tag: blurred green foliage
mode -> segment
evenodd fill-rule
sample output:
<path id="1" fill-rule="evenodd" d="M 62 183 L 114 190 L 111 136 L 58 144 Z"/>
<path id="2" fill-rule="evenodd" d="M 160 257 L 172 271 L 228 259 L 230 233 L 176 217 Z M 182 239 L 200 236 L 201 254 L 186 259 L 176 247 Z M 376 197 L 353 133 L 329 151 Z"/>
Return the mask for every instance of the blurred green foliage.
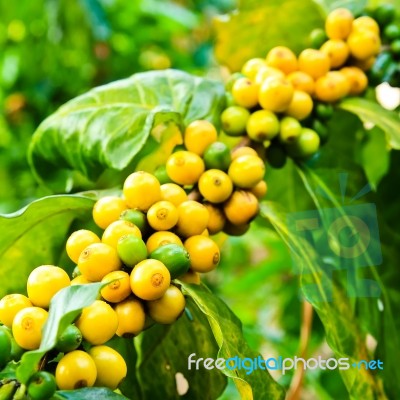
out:
<path id="1" fill-rule="evenodd" d="M 211 28 L 211 19 L 217 13 L 224 13 L 234 7 L 234 0 L 176 0 L 139 0 L 135 1 L 115 0 L 22 0 L 17 2 L 0 1 L 0 106 L 3 111 L 0 116 L 0 212 L 12 212 L 31 200 L 47 193 L 42 188 L 38 188 L 27 165 L 26 152 L 32 133 L 41 121 L 68 100 L 96 86 L 129 76 L 135 72 L 156 69 L 175 68 L 203 75 L 213 66 Z"/>

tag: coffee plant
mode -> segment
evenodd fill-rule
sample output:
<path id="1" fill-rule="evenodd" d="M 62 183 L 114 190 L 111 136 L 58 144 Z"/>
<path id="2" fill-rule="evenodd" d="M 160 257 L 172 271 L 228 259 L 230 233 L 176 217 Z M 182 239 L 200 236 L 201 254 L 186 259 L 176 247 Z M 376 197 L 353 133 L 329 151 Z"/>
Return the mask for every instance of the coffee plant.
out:
<path id="1" fill-rule="evenodd" d="M 236 12 L 217 20 L 215 55 L 228 72 L 223 80 L 204 79 L 176 69 L 144 72 L 92 89 L 64 104 L 40 124 L 33 135 L 27 155 L 35 178 L 54 195 L 37 199 L 18 212 L 1 216 L 0 271 L 2 282 L 0 289 L 0 399 L 215 399 L 219 398 L 266 399 L 299 399 L 303 374 L 314 376 L 312 371 L 295 371 L 290 382 L 264 368 L 208 368 L 189 368 L 188 357 L 256 360 L 261 356 L 248 341 L 240 320 L 218 295 L 231 286 L 229 263 L 243 256 L 240 245 L 248 234 L 256 241 L 280 239 L 290 250 L 297 271 L 278 275 L 294 291 L 288 306 L 303 309 L 300 351 L 285 348 L 285 341 L 276 345 L 282 355 L 310 356 L 319 349 L 310 341 L 311 315 L 315 313 L 317 335 L 323 336 L 334 359 L 346 358 L 353 367 L 340 369 L 341 388 L 319 388 L 315 398 L 394 399 L 400 392 L 398 318 L 398 217 L 396 204 L 400 141 L 400 7 L 399 3 L 273 0 L 265 2 L 244 2 Z M 267 264 L 265 270 L 252 271 L 248 262 L 239 273 L 247 290 L 232 286 L 243 308 L 251 307 L 253 292 L 261 293 L 276 266 Z M 358 363 L 382 359 L 384 368 L 354 368 Z M 394 99 L 394 106 L 384 108 L 379 101 L 379 90 Z M 321 225 L 318 235 L 298 235 L 298 231 L 317 229 Z M 325 239 L 337 257 L 330 256 L 322 244 Z M 360 210 L 373 210 L 362 221 Z M 351 232 L 343 245 L 344 228 Z M 362 243 L 353 244 L 358 234 Z"/>

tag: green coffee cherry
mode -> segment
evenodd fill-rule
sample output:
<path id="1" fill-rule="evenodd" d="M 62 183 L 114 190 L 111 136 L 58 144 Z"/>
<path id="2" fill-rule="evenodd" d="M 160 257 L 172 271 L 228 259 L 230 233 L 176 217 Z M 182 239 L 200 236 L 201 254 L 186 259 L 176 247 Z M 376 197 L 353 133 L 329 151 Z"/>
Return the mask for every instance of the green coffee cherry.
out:
<path id="1" fill-rule="evenodd" d="M 328 38 L 324 29 L 318 28 L 316 28 L 310 33 L 309 38 L 310 47 L 315 49 L 319 49 L 326 40 L 327 42 Z"/>
<path id="2" fill-rule="evenodd" d="M 240 136 L 245 134 L 246 130 L 246 126 L 250 113 L 246 108 L 239 106 L 230 106 L 223 111 L 221 115 L 221 119 L 222 127 L 225 133 L 230 136 Z"/>
<path id="3" fill-rule="evenodd" d="M 221 142 L 215 142 L 208 146 L 203 155 L 204 162 L 207 169 L 218 169 L 223 171 L 227 171 L 231 162 L 231 155 L 229 147 L 225 144 Z"/>
<path id="4" fill-rule="evenodd" d="M 163 165 L 158 166 L 154 172 L 154 176 L 157 178 L 160 183 L 160 184 L 171 183 L 172 181 L 169 177 L 166 170 L 166 166 L 165 164 Z"/>
<path id="5" fill-rule="evenodd" d="M 384 30 L 384 36 L 390 41 L 400 38 L 400 25 L 398 24 L 393 23 L 386 26 Z"/>
<path id="6" fill-rule="evenodd" d="M 311 156 L 318 151 L 320 144 L 320 139 L 317 133 L 313 130 L 309 128 L 303 128 L 301 133 L 299 137 L 292 143 L 286 146 L 288 153 L 291 157 L 303 159 Z"/>
<path id="7" fill-rule="evenodd" d="M 132 268 L 138 263 L 146 259 L 147 257 L 147 249 L 146 245 L 143 240 L 132 234 L 129 234 L 120 238 L 117 245 L 117 251 L 118 255 L 125 265 Z"/>
<path id="8" fill-rule="evenodd" d="M 149 228 L 146 215 L 142 212 L 138 210 L 130 209 L 123 211 L 120 217 L 120 219 L 130 222 L 137 226 L 141 231 L 142 233 L 146 231 Z"/>
<path id="9" fill-rule="evenodd" d="M 294 141 L 300 134 L 302 129 L 300 122 L 296 119 L 292 117 L 283 117 L 280 123 L 280 127 L 279 138 L 281 143 L 290 143 Z"/>
<path id="10" fill-rule="evenodd" d="M 57 350 L 64 353 L 72 351 L 77 349 L 80 345 L 82 341 L 82 335 L 79 329 L 74 325 L 69 325 L 64 331 L 58 339 L 56 346 Z"/>

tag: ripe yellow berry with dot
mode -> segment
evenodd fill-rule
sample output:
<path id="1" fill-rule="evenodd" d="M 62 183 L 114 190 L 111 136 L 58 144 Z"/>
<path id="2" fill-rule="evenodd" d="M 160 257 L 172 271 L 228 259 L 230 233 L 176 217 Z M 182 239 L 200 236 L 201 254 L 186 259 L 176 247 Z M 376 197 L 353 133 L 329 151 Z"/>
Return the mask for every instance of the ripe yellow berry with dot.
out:
<path id="1" fill-rule="evenodd" d="M 172 203 L 168 201 L 159 201 L 151 206 L 147 214 L 147 219 L 150 226 L 154 229 L 160 231 L 165 231 L 170 229 L 174 227 L 178 220 L 178 211 L 176 206 Z"/>
<path id="2" fill-rule="evenodd" d="M 82 274 L 84 276 L 90 281 L 94 282 L 101 281 L 107 274 L 120 268 L 122 264 L 118 256 L 117 251 L 115 248 L 104 243 L 94 243 L 96 244 L 89 245 L 81 254 L 78 261 L 78 267 Z"/>
<path id="3" fill-rule="evenodd" d="M 190 256 L 191 265 L 191 269 L 197 272 L 204 273 L 209 272 L 216 268 L 219 263 L 220 259 L 220 251 L 216 243 L 210 238 L 205 236 L 200 235 L 196 235 L 187 239 L 184 243 L 184 245 Z"/>
<path id="4" fill-rule="evenodd" d="M 220 170 L 215 169 L 211 169 L 204 172 L 201 176 L 198 184 L 199 190 L 202 196 L 208 201 L 214 203 L 221 203 L 228 199 L 231 194 L 233 190 L 233 185 L 231 180 L 229 176 L 224 172 Z"/>
<path id="5" fill-rule="evenodd" d="M 269 66 L 280 70 L 286 74 L 288 74 L 297 70 L 297 60 L 296 56 L 290 48 L 283 46 L 278 46 L 271 49 L 268 53 L 266 57 L 266 64 Z"/>
<path id="6" fill-rule="evenodd" d="M 154 300 L 162 297 L 169 286 L 171 278 L 170 273 L 166 266 L 158 260 L 154 259 L 146 259 L 137 264 L 133 269 L 130 275 L 130 281 L 132 292 L 139 298 L 145 300 Z"/>
<path id="7" fill-rule="evenodd" d="M 228 201 L 224 205 L 224 211 L 227 218 L 230 223 L 234 225 L 245 225 L 258 214 L 259 208 L 258 200 L 256 196 L 249 191 L 241 190 L 236 190 L 232 195 Z"/>
<path id="8" fill-rule="evenodd" d="M 120 271 L 114 271 L 108 274 L 102 279 L 102 283 L 109 283 L 101 289 L 101 294 L 104 299 L 109 302 L 113 303 L 117 303 L 122 301 L 128 297 L 131 294 L 130 279 L 128 272 Z"/>
<path id="9" fill-rule="evenodd" d="M 255 107 L 258 103 L 258 87 L 251 79 L 243 77 L 236 80 L 233 85 L 232 90 L 232 95 L 234 100 L 237 105 L 247 108 L 251 108 Z"/>
<path id="10" fill-rule="evenodd" d="M 115 311 L 118 317 L 118 328 L 116 334 L 121 337 L 130 337 L 138 335 L 144 328 L 146 316 L 144 307 L 142 302 L 138 299 L 131 297 L 119 303 L 115 307 Z"/>
<path id="11" fill-rule="evenodd" d="M 242 188 L 251 188 L 257 184 L 263 179 L 265 172 L 265 165 L 263 161 L 258 156 L 248 155 L 243 155 L 233 160 L 228 170 L 228 174 L 235 186 Z"/>
<path id="12" fill-rule="evenodd" d="M 47 319 L 48 315 L 47 311 L 39 307 L 27 307 L 20 310 L 15 316 L 12 325 L 12 333 L 14 338 L 18 345 L 24 349 L 29 350 L 39 349 L 42 337 L 42 329 Z"/>
<path id="13" fill-rule="evenodd" d="M 361 60 L 366 60 L 378 54 L 380 50 L 381 46 L 381 41 L 379 35 L 373 32 L 365 30 L 358 31 L 352 32 L 347 41 L 350 51 L 351 55 L 355 58 Z"/>
<path id="14" fill-rule="evenodd" d="M 350 84 L 348 80 L 344 74 L 339 71 L 329 71 L 326 75 L 322 77 L 317 80 L 316 85 L 315 95 L 318 100 L 325 102 L 335 102 L 346 96 L 350 90 Z"/>

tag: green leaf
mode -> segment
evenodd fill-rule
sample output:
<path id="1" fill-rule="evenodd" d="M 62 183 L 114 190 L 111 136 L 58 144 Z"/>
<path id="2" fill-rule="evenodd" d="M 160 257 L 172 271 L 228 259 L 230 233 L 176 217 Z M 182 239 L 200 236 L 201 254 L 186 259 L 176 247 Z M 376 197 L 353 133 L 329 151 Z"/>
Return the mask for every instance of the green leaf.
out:
<path id="1" fill-rule="evenodd" d="M 249 347 L 243 337 L 241 323 L 224 302 L 213 294 L 203 286 L 197 285 L 183 284 L 182 287 L 184 293 L 191 297 L 201 311 L 207 318 L 219 349 L 217 356 L 226 359 L 237 356 L 241 359 L 247 358 L 254 359 L 260 355 Z M 283 399 L 285 395 L 283 388 L 275 382 L 267 370 L 256 369 L 250 374 L 246 374 L 246 370 L 238 369 L 233 370 L 226 368 L 222 370 L 225 375 L 233 379 L 242 399 L 259 399 L 268 400 Z"/>
<path id="2" fill-rule="evenodd" d="M 264 57 L 272 47 L 280 45 L 288 46 L 297 53 L 308 47 L 308 35 L 314 28 L 323 27 L 324 22 L 320 11 L 320 7 L 311 0 L 298 1 L 294 0 L 272 0 L 268 1 L 256 0 L 241 2 L 237 11 L 219 18 L 215 21 L 217 38 L 216 47 L 216 57 L 221 64 L 226 65 L 233 71 L 240 70 L 245 61 L 254 57 Z"/>
<path id="3" fill-rule="evenodd" d="M 356 97 L 343 100 L 339 105 L 341 108 L 353 113 L 363 120 L 365 122 L 371 123 L 382 129 L 386 133 L 388 145 L 395 149 L 400 149 L 400 118 L 398 112 L 386 110 L 377 103 L 361 98 Z"/>
<path id="4" fill-rule="evenodd" d="M 103 388 L 82 388 L 84 389 L 73 390 L 69 390 L 57 391 L 53 398 L 53 399 L 81 400 L 101 400 L 105 399 L 110 400 L 120 400 L 128 398 L 109 389 Z"/>
<path id="5" fill-rule="evenodd" d="M 82 219 L 91 215 L 94 199 L 79 195 L 61 195 L 46 197 L 35 201 L 16 213 L 4 215 L 0 215 L 0 230 L 3 234 L 0 243 L 0 279 L 2 283 L 0 289 L 0 298 L 8 293 L 26 293 L 26 280 L 30 272 L 39 265 L 46 264 L 57 264 L 65 244 L 65 239 L 71 224 L 77 218 Z"/>
<path id="6" fill-rule="evenodd" d="M 219 124 L 219 118 L 224 102 L 224 89 L 222 83 L 208 79 L 198 77 L 176 70 L 164 70 L 136 74 L 128 78 L 95 88 L 65 104 L 43 122 L 34 133 L 29 152 L 30 163 L 37 177 L 49 182 L 59 179 L 66 181 L 71 178 L 71 171 L 77 171 L 92 180 L 97 179 L 103 171 L 110 169 L 117 170 L 132 169 L 144 155 L 148 154 L 157 146 L 161 146 L 167 140 L 169 144 L 172 137 L 164 138 L 165 131 L 169 132 L 170 125 L 180 127 L 196 119 L 207 119 Z M 178 137 L 174 137 L 174 144 L 182 142 L 180 132 Z"/>
<path id="7" fill-rule="evenodd" d="M 75 285 L 64 288 L 57 293 L 52 299 L 50 305 L 48 318 L 43 328 L 43 334 L 41 343 L 39 349 L 25 352 L 21 359 L 21 363 L 17 370 L 17 377 L 20 382 L 26 384 L 33 373 L 37 370 L 38 364 L 43 356 L 50 350 L 54 348 L 57 342 L 57 338 L 66 328 L 70 324 L 78 317 L 84 307 L 91 305 L 98 297 L 100 290 L 104 283 L 91 283 L 93 284 Z"/>
<path id="8" fill-rule="evenodd" d="M 385 137 L 381 129 L 376 127 L 365 132 L 365 137 L 363 141 L 360 145 L 359 154 L 359 161 L 363 168 L 370 184 L 373 189 L 376 190 L 379 183 L 389 170 L 390 162 L 390 154 L 387 150 L 387 145 Z"/>
<path id="9" fill-rule="evenodd" d="M 136 374 L 140 385 L 141 395 L 137 397 L 144 400 L 156 400 L 201 399 L 217 399 L 222 393 L 226 384 L 226 378 L 219 370 L 213 370 L 188 368 L 188 357 L 195 352 L 197 357 L 217 357 L 218 348 L 206 318 L 189 297 L 186 304 L 193 320 L 184 315 L 172 325 L 155 325 L 135 339 L 135 345 L 138 355 L 137 370 Z M 159 384 L 155 384 L 155 376 Z M 180 396 L 178 388 L 182 391 Z"/>
<path id="10" fill-rule="evenodd" d="M 294 254 L 302 260 L 302 268 L 300 272 L 301 288 L 305 297 L 313 306 L 324 326 L 328 343 L 338 358 L 344 357 L 349 359 L 350 364 L 368 359 L 368 354 L 365 344 L 365 339 L 362 333 L 349 299 L 331 277 L 327 276 L 325 271 L 320 266 L 320 260 L 311 246 L 306 242 L 300 239 L 297 234 L 290 231 L 287 224 L 287 215 L 283 209 L 271 202 L 264 202 L 261 206 L 261 215 L 272 224 Z M 377 378 L 364 369 L 348 368 L 350 369 L 340 371 L 351 399 L 357 399 L 362 398 L 366 399 L 385 398 Z M 333 290 L 333 299 L 330 298 L 326 282 L 330 284 Z"/>
<path id="11" fill-rule="evenodd" d="M 400 300 L 397 294 L 397 289 L 400 278 L 397 267 L 399 255 L 400 237 L 397 232 L 392 230 L 385 226 L 382 215 L 386 211 L 388 203 L 382 201 L 382 193 L 378 196 L 371 193 L 373 202 L 376 198 L 379 226 L 379 237 L 383 255 L 382 264 L 376 267 L 369 251 L 365 252 L 368 268 L 364 267 L 363 276 L 373 280 L 379 287 L 381 294 L 379 298 L 373 297 L 358 297 L 354 309 L 359 310 L 358 325 L 375 338 L 378 344 L 375 355 L 384 361 L 384 369 L 381 374 L 384 379 L 385 389 L 389 397 L 392 397 L 400 391 L 400 372 L 398 368 L 398 349 L 400 348 L 399 325 L 395 316 L 395 311 L 398 307 Z M 315 203 L 319 207 L 333 207 L 340 212 L 350 228 L 355 229 L 351 219 L 348 219 L 342 205 L 332 192 L 332 185 L 330 181 L 326 183 L 314 172 L 302 165 L 299 173 L 308 191 L 313 198 Z M 318 198 L 314 188 L 320 188 L 324 194 L 323 198 Z M 392 201 L 393 189 L 393 179 L 390 179 L 390 197 Z M 396 168 L 395 174 L 399 173 Z M 390 225 L 394 224 L 390 220 Z"/>

